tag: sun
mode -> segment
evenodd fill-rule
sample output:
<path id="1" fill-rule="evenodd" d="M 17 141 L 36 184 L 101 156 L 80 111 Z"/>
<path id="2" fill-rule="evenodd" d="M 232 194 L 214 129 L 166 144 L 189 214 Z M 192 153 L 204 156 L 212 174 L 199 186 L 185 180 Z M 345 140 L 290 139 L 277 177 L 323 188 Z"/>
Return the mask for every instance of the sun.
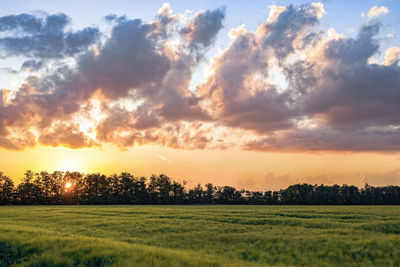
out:
<path id="1" fill-rule="evenodd" d="M 72 183 L 70 182 L 66 182 L 65 185 L 66 190 L 67 189 L 71 187 L 72 185 Z"/>

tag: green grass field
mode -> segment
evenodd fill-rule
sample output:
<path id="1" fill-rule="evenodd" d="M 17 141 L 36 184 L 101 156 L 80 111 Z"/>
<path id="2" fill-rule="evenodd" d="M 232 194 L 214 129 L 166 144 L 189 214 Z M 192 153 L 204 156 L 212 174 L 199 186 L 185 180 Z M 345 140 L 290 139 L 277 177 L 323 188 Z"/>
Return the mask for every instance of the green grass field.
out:
<path id="1" fill-rule="evenodd" d="M 6 206 L 0 208 L 0 266 L 7 266 L 200 266 L 288 266 L 292 265 L 309 266 L 400 266 L 400 207 L 390 206 Z"/>

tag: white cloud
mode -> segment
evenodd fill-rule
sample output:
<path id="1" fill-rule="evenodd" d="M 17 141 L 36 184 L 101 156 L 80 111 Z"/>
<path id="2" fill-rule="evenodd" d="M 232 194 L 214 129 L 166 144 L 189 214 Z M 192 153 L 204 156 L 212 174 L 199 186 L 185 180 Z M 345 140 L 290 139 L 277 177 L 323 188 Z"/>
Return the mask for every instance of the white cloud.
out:
<path id="1" fill-rule="evenodd" d="M 245 27 L 246 27 L 245 24 L 241 24 L 241 25 L 235 28 L 233 28 L 230 30 L 228 34 L 231 39 L 235 39 L 240 36 L 246 33 L 247 31 Z"/>
<path id="2" fill-rule="evenodd" d="M 369 64 L 379 64 L 379 61 L 376 59 L 370 58 L 368 61 Z"/>
<path id="3" fill-rule="evenodd" d="M 170 4 L 168 3 L 163 3 L 162 7 L 158 10 L 157 15 L 162 15 L 166 14 L 168 15 L 172 13 L 172 11 L 170 7 Z"/>
<path id="4" fill-rule="evenodd" d="M 316 2 L 311 4 L 314 9 L 315 15 L 319 20 L 324 14 L 326 14 L 326 10 L 325 12 L 324 7 L 322 3 L 320 2 Z"/>
<path id="5" fill-rule="evenodd" d="M 400 48 L 396 46 L 393 47 L 389 48 L 388 48 L 385 53 L 385 60 L 384 65 L 391 65 L 397 61 L 399 56 L 400 56 Z"/>
<path id="6" fill-rule="evenodd" d="M 284 6 L 278 6 L 274 4 L 274 5 L 269 6 L 270 11 L 269 14 L 267 21 L 268 23 L 272 23 L 276 21 L 281 13 L 285 11 L 286 9 L 286 7 Z"/>
<path id="7" fill-rule="evenodd" d="M 389 13 L 389 9 L 387 7 L 383 6 L 374 6 L 366 13 L 368 14 L 362 13 L 361 16 L 363 17 L 367 16 L 369 18 L 375 18 Z"/>

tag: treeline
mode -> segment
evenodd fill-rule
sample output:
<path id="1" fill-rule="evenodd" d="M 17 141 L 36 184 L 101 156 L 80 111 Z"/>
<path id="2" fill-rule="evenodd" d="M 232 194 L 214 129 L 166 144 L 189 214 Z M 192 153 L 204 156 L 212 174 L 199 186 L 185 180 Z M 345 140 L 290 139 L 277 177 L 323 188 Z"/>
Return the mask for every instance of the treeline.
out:
<path id="1" fill-rule="evenodd" d="M 277 205 L 281 204 L 298 205 L 384 205 L 400 205 L 400 186 L 373 187 L 367 184 L 361 189 L 355 186 L 343 185 L 335 185 L 331 186 L 323 185 L 299 184 L 292 185 L 285 189 L 277 191 L 257 191 L 239 190 L 230 186 L 215 186 L 209 183 L 204 187 L 199 184 L 193 188 L 187 189 L 184 182 L 177 182 L 165 175 L 153 175 L 148 179 L 144 177 L 136 177 L 129 173 L 107 176 L 99 173 L 85 174 L 78 172 L 65 172 L 56 171 L 51 173 L 47 172 L 34 173 L 31 171 L 27 171 L 21 183 L 16 186 L 11 179 L 0 172 L 0 205 L 20 204 L 24 205 L 91 204 L 256 204 Z"/>

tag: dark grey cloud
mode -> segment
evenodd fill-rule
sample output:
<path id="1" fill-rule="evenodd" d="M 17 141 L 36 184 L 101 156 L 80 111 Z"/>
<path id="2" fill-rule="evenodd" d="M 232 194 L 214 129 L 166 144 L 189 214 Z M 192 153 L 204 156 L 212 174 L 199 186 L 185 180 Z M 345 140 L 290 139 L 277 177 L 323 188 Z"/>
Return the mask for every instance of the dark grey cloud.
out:
<path id="1" fill-rule="evenodd" d="M 36 71 L 42 68 L 44 64 L 44 62 L 40 60 L 28 60 L 23 63 L 21 67 L 22 70 L 27 70 Z"/>
<path id="2" fill-rule="evenodd" d="M 170 60 L 157 49 L 157 42 L 147 37 L 152 29 L 151 25 L 143 24 L 141 20 L 128 20 L 118 23 L 113 27 L 111 36 L 100 50 L 98 56 L 93 52 L 89 52 L 79 58 L 78 65 L 78 71 L 79 75 L 83 75 L 88 80 L 92 82 L 92 89 L 101 88 L 102 92 L 109 97 L 113 98 L 126 97 L 130 89 L 135 89 L 144 94 L 151 93 L 146 90 L 150 83 L 158 83 L 170 68 Z"/>
<path id="3" fill-rule="evenodd" d="M 180 32 L 189 43 L 190 47 L 194 48 L 203 47 L 208 47 L 212 42 L 215 38 L 218 32 L 222 29 L 223 25 L 223 21 L 225 17 L 225 8 L 221 8 L 213 10 L 202 11 L 196 14 L 192 22 L 190 22 L 187 26 L 183 28 Z"/>
<path id="4" fill-rule="evenodd" d="M 88 27 L 78 31 L 66 31 L 66 27 L 70 22 L 68 17 L 62 13 L 47 15 L 44 18 L 29 14 L 12 15 L 0 17 L 0 31 L 2 34 L 0 41 L 1 54 L 5 56 L 23 56 L 31 58 L 45 59 L 60 58 L 71 56 L 84 51 L 91 45 L 97 41 L 100 35 L 98 28 Z"/>
<path id="5" fill-rule="evenodd" d="M 12 15 L 0 17 L 0 30 L 1 32 L 14 30 L 19 29 L 23 32 L 36 32 L 34 33 L 40 32 L 43 23 L 42 19 L 38 18 L 35 16 L 28 14 L 21 14 L 17 15 Z"/>
<path id="6" fill-rule="evenodd" d="M 400 108 L 398 104 L 400 100 L 400 69 L 398 65 L 387 66 L 368 63 L 368 59 L 378 51 L 379 47 L 375 37 L 379 29 L 379 24 L 361 26 L 359 35 L 354 39 L 341 39 L 328 42 L 324 48 L 327 65 L 317 73 L 311 83 L 304 82 L 303 87 L 313 88 L 299 100 L 306 114 L 313 116 L 317 115 L 324 119 L 328 125 L 334 128 L 352 128 L 356 129 L 377 126 L 391 126 L 400 125 L 400 112 Z"/>
<path id="7" fill-rule="evenodd" d="M 312 129 L 293 129 L 287 132 L 274 135 L 268 137 L 260 138 L 258 140 L 249 142 L 243 147 L 249 150 L 272 151 L 360 151 L 364 152 L 373 151 L 379 152 L 400 151 L 400 130 L 388 128 L 384 129 L 333 129 L 327 126 L 322 126 Z"/>
<path id="8" fill-rule="evenodd" d="M 115 14 L 108 14 L 110 15 L 106 15 L 104 18 L 105 21 L 111 23 L 116 22 L 118 23 L 123 22 L 129 19 L 125 16 L 119 16 Z"/>
<path id="9" fill-rule="evenodd" d="M 292 117 L 292 112 L 288 107 L 286 102 L 287 100 L 287 94 L 278 93 L 273 87 L 265 91 L 259 91 L 252 95 L 242 100 L 227 103 L 221 115 L 224 122 L 231 127 L 236 127 L 250 130 L 254 130 L 261 134 L 279 129 L 291 128 L 292 124 L 288 119 Z"/>
<path id="10" fill-rule="evenodd" d="M 283 58 L 287 57 L 290 53 L 294 51 L 293 45 L 293 41 L 306 29 L 319 23 L 319 21 L 312 5 L 305 5 L 298 7 L 292 6 L 294 5 L 289 5 L 279 16 L 275 22 L 266 24 L 264 25 L 266 34 L 264 44 L 267 47 L 272 47 L 274 52 L 278 58 Z"/>
<path id="11" fill-rule="evenodd" d="M 379 46 L 378 40 L 374 37 L 379 33 L 380 27 L 380 22 L 372 22 L 362 26 L 359 30 L 358 36 L 355 39 L 351 38 L 342 38 L 335 40 L 330 41 L 325 49 L 325 56 L 329 59 L 341 61 L 348 64 L 367 64 L 368 59 L 377 52 L 378 52 Z"/>

